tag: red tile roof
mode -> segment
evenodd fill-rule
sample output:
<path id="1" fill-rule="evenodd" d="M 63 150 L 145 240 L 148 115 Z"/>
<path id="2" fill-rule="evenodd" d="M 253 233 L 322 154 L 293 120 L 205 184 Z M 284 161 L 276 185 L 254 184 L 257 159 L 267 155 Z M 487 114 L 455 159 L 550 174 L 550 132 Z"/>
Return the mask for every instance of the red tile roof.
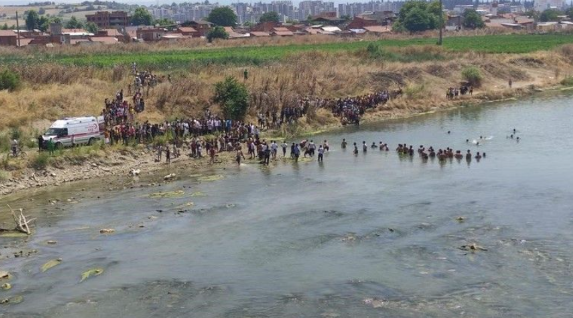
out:
<path id="1" fill-rule="evenodd" d="M 276 31 L 272 33 L 275 35 L 280 36 L 292 36 L 295 34 L 291 31 Z"/>
<path id="2" fill-rule="evenodd" d="M 107 30 L 107 35 L 111 37 L 122 36 L 124 35 L 116 29 L 105 29 L 106 32 Z"/>
<path id="3" fill-rule="evenodd" d="M 366 26 L 363 28 L 369 32 L 376 33 L 384 33 L 391 32 L 391 29 L 385 26 Z"/>
<path id="4" fill-rule="evenodd" d="M 267 37 L 271 35 L 267 32 L 253 31 L 254 32 L 250 32 L 251 36 L 260 37 Z"/>
<path id="5" fill-rule="evenodd" d="M 0 30 L 0 36 L 16 36 L 16 33 L 12 30 Z"/>
<path id="6" fill-rule="evenodd" d="M 192 27 L 179 27 L 178 30 L 183 33 L 194 33 L 198 32 L 197 30 Z"/>

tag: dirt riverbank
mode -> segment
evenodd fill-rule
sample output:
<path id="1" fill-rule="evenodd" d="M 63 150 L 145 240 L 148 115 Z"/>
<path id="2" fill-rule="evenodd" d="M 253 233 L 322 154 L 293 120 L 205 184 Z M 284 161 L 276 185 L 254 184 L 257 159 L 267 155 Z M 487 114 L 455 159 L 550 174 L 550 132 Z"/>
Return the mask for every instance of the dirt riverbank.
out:
<path id="1" fill-rule="evenodd" d="M 142 146 L 106 149 L 94 154 L 90 158 L 74 163 L 64 159 L 62 163 L 51 165 L 45 169 L 39 170 L 31 168 L 24 168 L 14 173 L 12 177 L 0 183 L 0 194 L 5 195 L 32 188 L 37 188 L 49 186 L 58 186 L 62 184 L 82 180 L 87 180 L 111 176 L 131 176 L 134 169 L 139 175 L 148 174 L 160 170 L 175 171 L 181 167 L 198 169 L 209 166 L 222 166 L 233 162 L 234 153 L 230 152 L 218 153 L 217 158 L 214 164 L 209 164 L 209 158 L 205 157 L 196 159 L 188 156 L 184 153 L 178 158 L 173 158 L 170 164 L 165 163 L 165 159 L 161 162 L 156 162 L 156 154 L 146 149 Z"/>
<path id="2" fill-rule="evenodd" d="M 28 189 L 59 185 L 80 180 L 86 180 L 111 176 L 130 176 L 132 170 L 136 170 L 141 174 L 147 174 L 161 170 L 175 170 L 180 167 L 196 169 L 211 166 L 222 166 L 234 164 L 234 152 L 228 152 L 218 153 L 216 163 L 212 165 L 207 157 L 198 159 L 187 156 L 184 150 L 179 158 L 172 159 L 170 166 L 163 162 L 156 162 L 156 154 L 142 146 L 136 147 L 108 147 L 80 161 L 67 159 L 63 159 L 57 164 L 53 164 L 42 170 L 38 170 L 27 167 L 11 172 L 8 178 L 0 182 L 0 194 L 5 195 Z M 442 111 L 465 105 L 479 104 L 489 102 L 502 101 L 502 99 L 490 99 L 482 93 L 478 93 L 473 96 L 468 96 L 455 100 L 444 101 L 436 104 L 429 104 L 421 108 L 396 107 L 396 104 L 405 104 L 409 102 L 403 98 L 392 101 L 393 106 L 383 105 L 374 110 L 370 110 L 364 117 L 363 122 L 378 122 L 386 120 L 411 117 L 430 112 Z M 531 84 L 522 86 L 509 90 L 500 91 L 500 95 L 507 99 L 512 99 L 528 96 L 536 93 L 558 91 L 569 89 L 559 86 L 553 86 L 542 88 Z M 342 128 L 342 124 L 321 125 L 306 125 L 298 132 L 302 137 Z M 276 136 L 278 132 L 266 132 Z"/>

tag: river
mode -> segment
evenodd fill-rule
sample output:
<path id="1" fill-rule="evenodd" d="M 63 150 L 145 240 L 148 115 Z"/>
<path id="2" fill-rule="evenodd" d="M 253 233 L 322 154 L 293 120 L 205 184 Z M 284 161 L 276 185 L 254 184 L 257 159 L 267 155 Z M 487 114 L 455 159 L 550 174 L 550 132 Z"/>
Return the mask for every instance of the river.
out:
<path id="1" fill-rule="evenodd" d="M 73 184 L 3 197 L 0 203 L 22 208 L 39 217 L 37 232 L 28 241 L 29 248 L 39 250 L 32 256 L 0 260 L 0 269 L 14 272 L 11 291 L 0 291 L 0 299 L 21 294 L 25 300 L 21 304 L 0 305 L 0 317 L 441 317 L 569 317 L 573 311 L 573 230 L 573 159 L 572 96 L 563 94 L 486 106 L 475 106 L 342 130 L 313 137 L 315 141 L 327 139 L 332 147 L 321 165 L 314 161 L 294 163 L 281 160 L 267 168 L 256 164 L 228 167 L 224 170 L 200 171 L 202 175 L 224 176 L 221 180 L 199 181 L 196 171 L 177 170 L 182 179 L 156 187 L 138 187 L 151 181 L 145 176 L 138 180 L 127 178 Z M 486 152 L 488 157 L 479 161 L 423 162 L 416 153 L 413 159 L 399 157 L 394 150 L 399 143 Z M 351 148 L 340 149 L 342 137 L 351 142 L 388 142 L 390 152 L 374 150 L 354 156 Z M 16 250 L 21 238 L 0 238 L 5 253 Z M 102 267 L 103 273 L 80 282 L 83 271 Z M 62 257 L 62 263 L 42 273 L 41 264 Z M 153 192 L 184 191 L 166 198 L 149 197 Z M 478 146 L 465 141 L 494 136 Z M 459 247 L 475 244 L 487 250 L 464 250 Z M 115 234 L 101 235 L 98 229 L 115 228 Z M 507 138 L 515 127 L 521 140 Z M 55 245 L 45 244 L 49 240 L 58 241 Z"/>

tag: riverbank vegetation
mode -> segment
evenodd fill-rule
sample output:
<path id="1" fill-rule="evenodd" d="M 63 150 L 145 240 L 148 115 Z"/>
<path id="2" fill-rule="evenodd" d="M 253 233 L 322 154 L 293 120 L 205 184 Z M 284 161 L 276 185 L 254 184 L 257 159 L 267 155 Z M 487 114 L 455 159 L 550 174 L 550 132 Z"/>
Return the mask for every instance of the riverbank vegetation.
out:
<path id="1" fill-rule="evenodd" d="M 505 35 L 447 38 L 444 47 L 433 46 L 434 38 L 401 39 L 397 38 L 375 41 L 342 40 L 334 43 L 324 42 L 296 44 L 284 42 L 232 48 L 214 46 L 194 49 L 169 46 L 148 47 L 147 52 L 138 44 L 121 54 L 118 48 L 101 47 L 88 50 L 84 48 L 65 48 L 55 51 L 40 49 L 16 54 L 9 50 L 1 50 L 0 55 L 7 62 L 0 70 L 17 76 L 20 80 L 17 89 L 0 91 L 3 115 L 0 119 L 0 151 L 6 152 L 15 134 L 21 145 L 33 150 L 35 137 L 58 118 L 101 114 L 105 98 L 111 98 L 122 88 L 128 95 L 128 86 L 133 82 L 131 63 L 136 62 L 139 69 L 150 70 L 159 76 L 159 84 L 143 93 L 147 107 L 136 120 L 155 122 L 200 115 L 207 109 L 218 114 L 228 107 L 230 112 L 245 112 L 245 97 L 248 103 L 247 120 L 255 122 L 258 114 L 296 105 L 302 97 L 343 98 L 387 90 L 403 89 L 404 95 L 365 113 L 364 120 L 395 118 L 465 104 L 529 94 L 537 88 L 569 83 L 573 68 L 573 44 L 559 45 L 573 42 L 573 38 L 561 35 Z M 340 125 L 340 121 L 328 109 L 312 109 L 294 124 L 268 134 L 292 136 Z M 215 95 L 217 83 L 224 83 L 234 77 L 232 91 L 239 92 L 241 103 L 227 103 Z M 21 163 L 17 160 L 4 160 L 12 172 L 18 168 L 40 168 L 58 161 L 32 156 L 33 163 Z M 447 88 L 469 84 L 474 86 L 473 94 L 446 99 Z M 75 150 L 65 151 L 75 158 L 94 156 L 97 152 L 73 155 Z M 154 61 L 155 57 L 167 61 L 181 59 L 176 63 Z M 508 79 L 513 80 L 513 89 L 508 88 Z M 33 57 L 38 57 L 35 63 L 28 63 Z M 188 62 L 203 59 L 200 63 Z M 258 58 L 262 63 L 253 63 Z"/>

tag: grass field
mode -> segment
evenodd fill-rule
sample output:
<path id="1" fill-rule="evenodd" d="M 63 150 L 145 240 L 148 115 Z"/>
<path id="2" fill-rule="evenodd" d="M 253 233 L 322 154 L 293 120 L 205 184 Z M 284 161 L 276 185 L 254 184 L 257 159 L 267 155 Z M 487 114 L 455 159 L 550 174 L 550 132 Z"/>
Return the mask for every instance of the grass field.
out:
<path id="1" fill-rule="evenodd" d="M 366 48 L 371 43 L 375 43 L 382 48 L 403 47 L 421 45 L 434 45 L 436 40 L 432 38 L 414 38 L 412 39 L 389 39 L 374 41 L 356 41 L 310 44 L 292 44 L 276 46 L 254 46 L 215 48 L 192 48 L 172 49 L 161 51 L 127 52 L 112 48 L 105 52 L 95 54 L 85 53 L 80 54 L 62 53 L 36 53 L 25 55 L 4 54 L 0 56 L 0 63 L 41 63 L 52 62 L 68 65 L 106 67 L 118 65 L 129 65 L 135 61 L 141 66 L 155 67 L 160 69 L 193 64 L 217 64 L 256 65 L 280 59 L 288 55 L 311 51 L 332 52 L 350 52 Z M 542 50 L 548 50 L 564 44 L 573 43 L 573 36 L 564 34 L 531 35 L 519 34 L 512 35 L 500 35 L 478 36 L 450 37 L 444 39 L 444 48 L 456 52 L 474 51 L 488 53 L 527 53 Z"/>

